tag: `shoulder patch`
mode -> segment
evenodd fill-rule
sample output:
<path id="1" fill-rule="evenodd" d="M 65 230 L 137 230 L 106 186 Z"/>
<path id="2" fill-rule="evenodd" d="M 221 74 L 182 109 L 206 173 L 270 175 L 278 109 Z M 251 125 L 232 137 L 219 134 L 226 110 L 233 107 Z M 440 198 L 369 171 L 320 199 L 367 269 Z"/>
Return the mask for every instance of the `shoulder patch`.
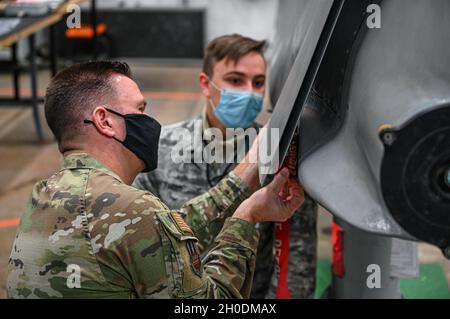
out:
<path id="1" fill-rule="evenodd" d="M 198 239 L 194 236 L 193 232 L 185 222 L 180 214 L 176 212 L 163 211 L 156 214 L 156 218 L 160 221 L 163 232 L 161 233 L 165 254 L 166 263 L 169 263 L 167 267 L 171 267 L 172 271 L 176 269 L 178 273 L 171 277 L 172 293 L 176 298 L 182 298 L 191 297 L 204 289 L 206 283 L 206 279 L 203 275 L 203 271 L 201 259 L 197 243 Z"/>

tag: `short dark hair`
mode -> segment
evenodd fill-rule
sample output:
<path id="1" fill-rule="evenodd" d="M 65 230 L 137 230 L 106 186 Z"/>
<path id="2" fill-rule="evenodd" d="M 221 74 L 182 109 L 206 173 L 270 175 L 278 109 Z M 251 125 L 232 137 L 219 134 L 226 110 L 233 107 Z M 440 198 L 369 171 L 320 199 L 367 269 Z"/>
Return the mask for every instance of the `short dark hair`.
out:
<path id="1" fill-rule="evenodd" d="M 251 52 L 255 52 L 261 54 L 264 58 L 264 53 L 267 43 L 266 41 L 259 41 L 237 34 L 232 34 L 219 37 L 210 42 L 205 51 L 205 54 L 203 68 L 203 72 L 212 77 L 215 64 L 225 59 L 231 60 L 232 62 L 236 63 L 245 55 Z"/>
<path id="2" fill-rule="evenodd" d="M 62 142 L 70 140 L 80 134 L 83 130 L 81 126 L 84 125 L 84 121 L 97 105 L 110 102 L 116 95 L 115 86 L 111 80 L 112 75 L 119 74 L 132 78 L 130 67 L 127 63 L 112 61 L 96 61 L 76 64 L 65 69 L 60 72 L 52 79 L 50 84 L 47 89 L 45 97 L 45 115 L 47 122 L 57 141 L 60 147 Z"/>

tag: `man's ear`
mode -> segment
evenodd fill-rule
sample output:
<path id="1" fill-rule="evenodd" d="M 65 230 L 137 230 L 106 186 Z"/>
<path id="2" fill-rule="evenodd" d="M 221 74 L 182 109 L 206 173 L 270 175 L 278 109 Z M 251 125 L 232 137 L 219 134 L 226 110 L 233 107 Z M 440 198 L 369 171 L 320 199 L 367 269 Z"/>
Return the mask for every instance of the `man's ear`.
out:
<path id="1" fill-rule="evenodd" d="M 201 72 L 199 78 L 199 83 L 203 94 L 205 98 L 209 98 L 211 97 L 210 88 L 209 86 L 210 82 L 209 78 L 207 74 L 203 72 Z"/>
<path id="2" fill-rule="evenodd" d="M 92 123 L 101 134 L 108 137 L 112 137 L 116 136 L 116 130 L 118 126 L 117 120 L 113 118 L 113 117 L 103 106 L 99 106 L 95 108 L 95 109 L 92 115 Z"/>

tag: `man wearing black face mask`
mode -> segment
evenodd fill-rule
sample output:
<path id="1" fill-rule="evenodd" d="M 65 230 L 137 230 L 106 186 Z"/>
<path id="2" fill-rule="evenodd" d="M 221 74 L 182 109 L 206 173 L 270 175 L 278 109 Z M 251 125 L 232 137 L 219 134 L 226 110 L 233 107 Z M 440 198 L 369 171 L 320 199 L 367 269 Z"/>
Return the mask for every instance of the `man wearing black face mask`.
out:
<path id="1" fill-rule="evenodd" d="M 239 165 L 209 192 L 187 203 L 179 211 L 172 211 L 153 194 L 129 186 L 139 172 L 153 170 L 157 162 L 158 142 L 160 127 L 157 121 L 144 114 L 145 101 L 132 76 L 127 64 L 114 62 L 92 62 L 73 66 L 59 73 L 52 81 L 46 93 L 45 108 L 47 121 L 55 136 L 64 159 L 61 170 L 49 178 L 36 184 L 29 203 L 22 217 L 8 266 L 7 293 L 10 298 L 244 298 L 249 297 L 254 267 L 258 233 L 254 225 L 263 221 L 283 221 L 289 218 L 304 201 L 303 189 L 296 182 L 288 183 L 289 171 L 282 170 L 270 185 L 260 190 L 256 164 L 249 163 L 249 159 L 256 159 L 257 145 L 251 149 L 246 162 Z M 204 260 L 200 259 L 203 247 L 210 246 L 213 241 L 213 247 Z M 286 185 L 290 185 L 288 193 L 284 192 Z"/>
<path id="2" fill-rule="evenodd" d="M 158 147 L 161 130 L 161 125 L 154 119 L 144 114 L 132 114 L 124 115 L 109 108 L 105 108 L 105 110 L 120 117 L 124 118 L 125 121 L 126 137 L 124 141 L 122 141 L 113 136 L 112 138 L 123 145 L 129 150 L 139 157 L 143 161 L 145 165 L 143 172 L 150 172 L 157 168 L 158 158 Z M 92 120 L 91 120 L 84 120 L 84 123 L 96 125 Z"/>

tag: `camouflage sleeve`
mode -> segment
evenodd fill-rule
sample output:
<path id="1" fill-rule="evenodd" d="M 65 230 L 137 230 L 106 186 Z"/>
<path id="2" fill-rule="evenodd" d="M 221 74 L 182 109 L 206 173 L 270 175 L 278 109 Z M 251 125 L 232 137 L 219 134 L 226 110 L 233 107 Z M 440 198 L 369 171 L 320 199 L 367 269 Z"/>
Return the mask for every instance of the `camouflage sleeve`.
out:
<path id="1" fill-rule="evenodd" d="M 213 243 L 215 238 L 220 231 L 226 218 L 230 217 L 241 203 L 251 195 L 249 188 L 233 171 L 206 193 L 195 198 L 187 203 L 180 209 L 180 213 L 194 232 L 198 240 L 199 248 L 202 253 L 208 250 Z"/>
<path id="2" fill-rule="evenodd" d="M 166 267 L 169 270 L 175 270 L 174 274 L 168 274 L 168 291 L 171 298 L 207 298 L 212 299 L 235 298 L 249 298 L 251 289 L 256 257 L 256 248 L 258 240 L 258 233 L 254 226 L 242 220 L 232 218 L 227 220 L 222 230 L 215 240 L 213 247 L 202 263 L 198 250 L 197 241 L 190 229 L 178 213 L 161 213 L 157 214 L 162 230 L 161 235 Z"/>
<path id="3" fill-rule="evenodd" d="M 230 218 L 225 224 L 222 231 L 215 241 L 215 245 L 209 254 L 205 257 L 205 270 L 209 277 L 212 284 L 209 290 L 209 296 L 213 295 L 214 298 L 240 297 L 248 299 L 250 296 L 256 259 L 256 253 L 259 234 L 253 225 L 241 220 Z"/>
<path id="4" fill-rule="evenodd" d="M 112 215 L 104 215 L 91 227 L 91 233 L 95 256 L 105 282 L 116 291 L 134 291 L 135 297 L 142 298 L 249 298 L 256 257 L 256 250 L 259 233 L 253 225 L 238 219 L 229 219 L 215 240 L 213 249 L 202 262 L 196 236 L 178 212 L 168 210 L 156 197 L 145 194 L 135 199 L 119 213 Z"/>

